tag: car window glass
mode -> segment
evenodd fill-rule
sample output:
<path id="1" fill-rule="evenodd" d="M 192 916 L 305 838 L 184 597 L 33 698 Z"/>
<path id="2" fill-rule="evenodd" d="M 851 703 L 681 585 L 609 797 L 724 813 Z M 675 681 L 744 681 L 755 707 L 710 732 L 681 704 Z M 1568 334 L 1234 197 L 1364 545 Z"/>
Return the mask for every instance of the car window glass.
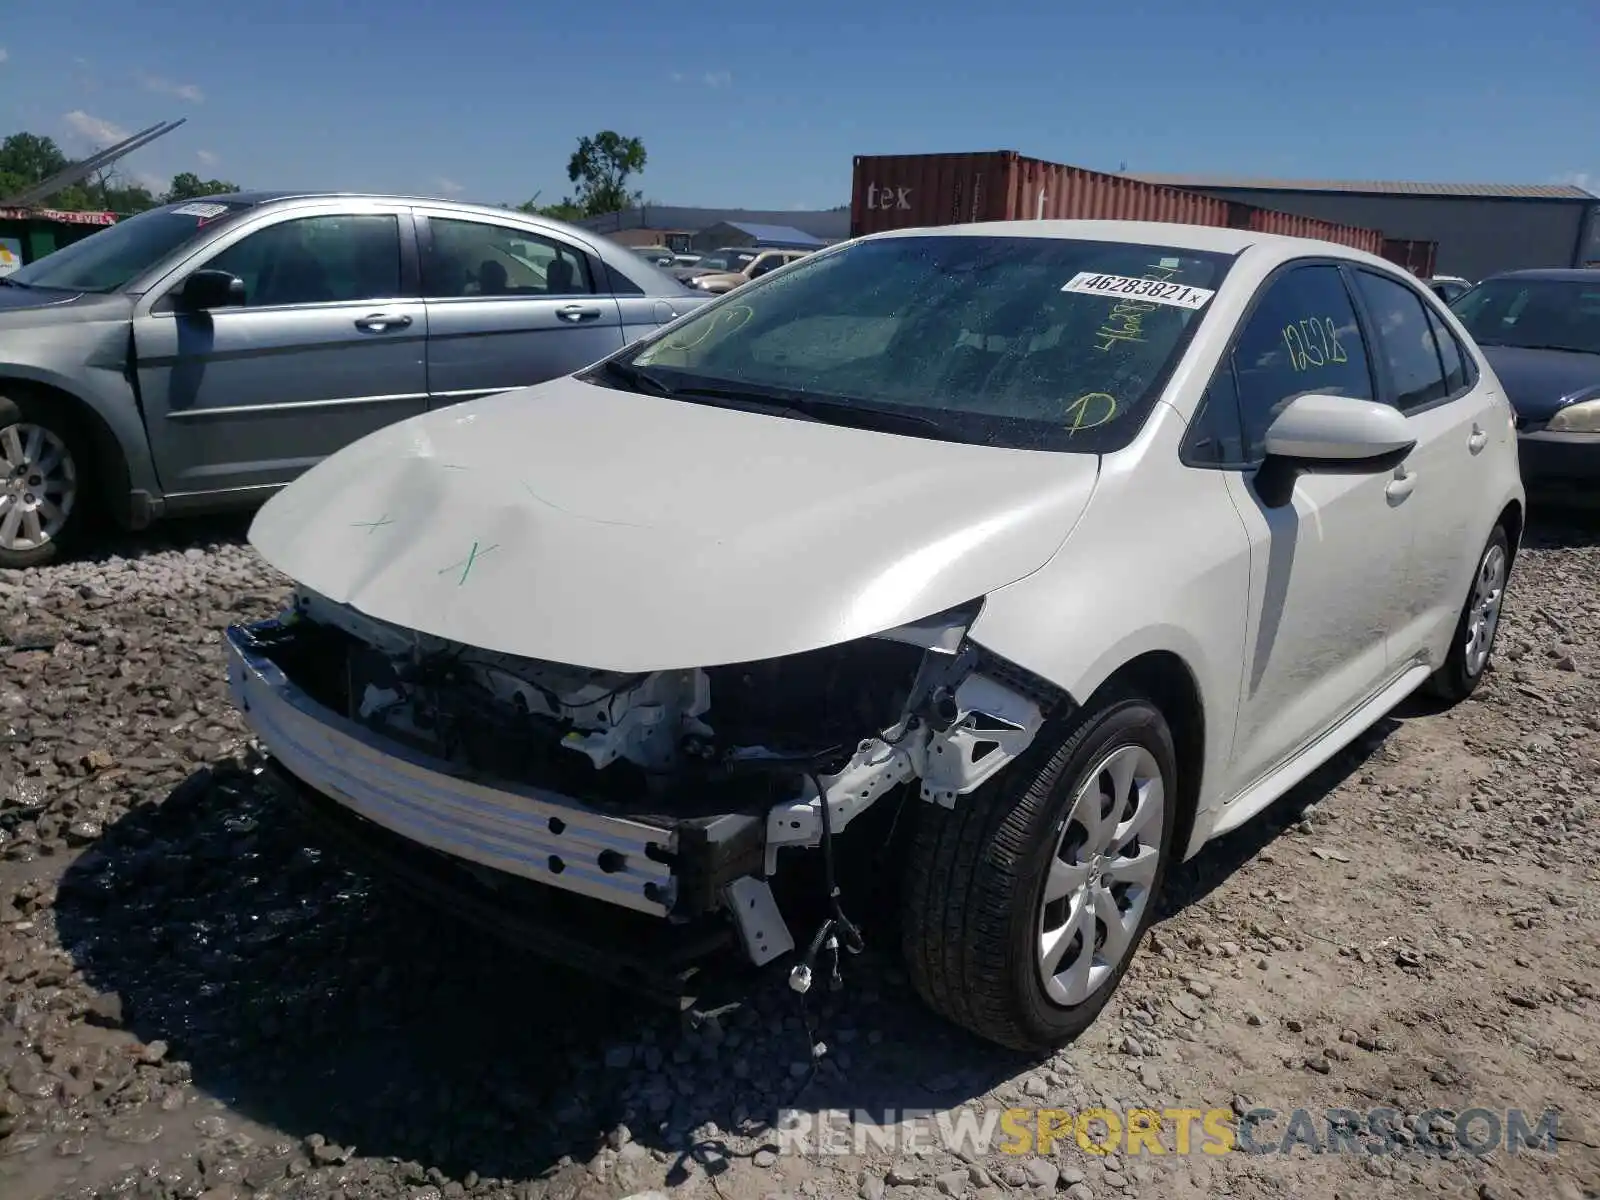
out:
<path id="1" fill-rule="evenodd" d="M 1392 402 L 1404 412 L 1432 402 L 1449 394 L 1434 335 L 1420 298 L 1401 283 L 1364 270 L 1357 272 L 1357 284 L 1370 318 L 1378 348 L 1388 368 L 1393 395 Z"/>
<path id="2" fill-rule="evenodd" d="M 766 255 L 758 258 L 749 268 L 749 276 L 754 278 L 769 272 L 784 264 L 784 259 L 777 255 Z"/>
<path id="3" fill-rule="evenodd" d="M 1290 400 L 1307 393 L 1372 400 L 1371 375 L 1354 308 L 1338 269 L 1330 265 L 1298 267 L 1272 281 L 1238 337 L 1232 356 L 1244 442 L 1245 459 L 1253 461 L 1263 455 L 1266 429 Z"/>
<path id="4" fill-rule="evenodd" d="M 1208 465 L 1238 464 L 1244 460 L 1244 448 L 1239 423 L 1237 390 L 1231 363 L 1225 362 L 1212 379 L 1191 422 L 1184 452 L 1184 461 L 1195 466 Z"/>
<path id="5" fill-rule="evenodd" d="M 590 294 L 594 290 L 585 256 L 574 248 L 524 230 L 478 221 L 430 218 L 431 249 L 423 266 L 424 294 L 431 298 L 476 297 L 480 296 L 539 297 Z"/>
<path id="6" fill-rule="evenodd" d="M 806 258 L 733 300 L 708 306 L 669 335 L 645 343 L 632 361 L 678 387 L 775 389 L 827 398 L 848 407 L 910 409 L 957 438 L 993 444 L 1097 451 L 1138 429 L 1228 266 L 1227 256 L 1145 244 L 1000 236 L 953 237 L 918 235 L 863 242 Z"/>
<path id="7" fill-rule="evenodd" d="M 358 301 L 392 298 L 402 294 L 398 218 L 392 214 L 337 214 L 284 220 L 247 236 L 207 262 L 205 268 L 229 272 L 244 281 L 247 307 Z"/>
<path id="8" fill-rule="evenodd" d="M 1454 395 L 1467 385 L 1467 371 L 1464 352 L 1455 337 L 1445 326 L 1442 320 L 1430 308 L 1427 315 L 1443 366 L 1445 381 L 1445 395 Z"/>
<path id="9" fill-rule="evenodd" d="M 1600 286 L 1581 279 L 1529 279 L 1513 277 L 1486 281 L 1459 298 L 1451 307 L 1470 335 L 1482 346 L 1509 346 L 1570 350 L 1587 353 L 1600 353 Z"/>

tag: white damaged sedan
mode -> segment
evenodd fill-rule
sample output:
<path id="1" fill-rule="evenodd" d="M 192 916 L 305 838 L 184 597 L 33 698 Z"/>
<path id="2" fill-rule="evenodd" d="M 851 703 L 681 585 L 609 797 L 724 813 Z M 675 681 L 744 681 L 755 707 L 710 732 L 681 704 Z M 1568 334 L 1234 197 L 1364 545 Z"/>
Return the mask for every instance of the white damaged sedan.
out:
<path id="1" fill-rule="evenodd" d="M 1129 964 L 1171 867 L 1256 814 L 1419 686 L 1450 702 L 1470 694 L 1486 668 L 1524 515 L 1511 410 L 1491 367 L 1430 290 L 1385 261 L 1341 246 L 1235 230 L 1118 221 L 1002 223 L 892 232 L 842 244 L 757 280 L 577 375 L 432 412 L 378 431 L 319 464 L 263 507 L 250 540 L 298 589 L 280 619 L 228 630 L 229 684 L 284 793 L 353 846 L 548 954 L 668 991 L 718 948 L 761 964 L 793 953 L 791 981 L 803 991 L 818 953 L 861 944 L 833 855 L 860 847 L 896 873 L 905 964 L 929 1005 L 988 1040 L 1025 1049 L 1063 1044 L 1093 1021 Z M 822 894 L 821 927 L 799 925 L 786 882 Z"/>

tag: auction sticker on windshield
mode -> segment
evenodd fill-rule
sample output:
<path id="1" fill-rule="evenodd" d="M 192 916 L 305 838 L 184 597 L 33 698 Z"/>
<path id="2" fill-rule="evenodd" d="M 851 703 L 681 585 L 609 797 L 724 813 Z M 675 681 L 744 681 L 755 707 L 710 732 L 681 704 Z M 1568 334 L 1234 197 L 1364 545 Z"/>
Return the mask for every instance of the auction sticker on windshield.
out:
<path id="1" fill-rule="evenodd" d="M 1190 309 L 1199 309 L 1216 293 L 1211 290 L 1149 278 L 1141 278 L 1091 272 L 1080 272 L 1062 287 L 1062 292 L 1136 298 L 1143 301 Z"/>
<path id="2" fill-rule="evenodd" d="M 213 218 L 227 212 L 229 208 L 228 204 L 208 203 L 190 203 L 171 210 L 171 215 L 193 216 L 205 219 Z"/>

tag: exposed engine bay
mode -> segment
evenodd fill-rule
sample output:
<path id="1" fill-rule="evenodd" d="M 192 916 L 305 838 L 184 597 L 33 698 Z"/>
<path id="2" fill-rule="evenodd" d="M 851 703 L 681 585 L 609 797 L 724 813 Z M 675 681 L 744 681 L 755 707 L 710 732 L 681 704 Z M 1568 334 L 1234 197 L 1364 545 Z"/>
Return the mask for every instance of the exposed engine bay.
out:
<path id="1" fill-rule="evenodd" d="M 389 624 L 303 589 L 260 645 L 290 680 L 318 704 L 372 734 L 372 744 L 406 746 L 481 784 L 519 784 L 569 799 L 587 812 L 670 827 L 687 819 L 742 813 L 759 837 L 760 856 L 740 879 L 719 885 L 724 906 L 765 912 L 772 904 L 764 882 L 778 871 L 780 849 L 823 846 L 869 806 L 892 794 L 952 807 L 1025 751 L 1061 696 L 1054 688 L 979 648 L 964 636 L 980 607 L 975 603 L 882 634 L 805 653 L 757 662 L 626 674 L 521 658 L 451 642 Z M 752 958 L 769 957 L 745 937 Z"/>

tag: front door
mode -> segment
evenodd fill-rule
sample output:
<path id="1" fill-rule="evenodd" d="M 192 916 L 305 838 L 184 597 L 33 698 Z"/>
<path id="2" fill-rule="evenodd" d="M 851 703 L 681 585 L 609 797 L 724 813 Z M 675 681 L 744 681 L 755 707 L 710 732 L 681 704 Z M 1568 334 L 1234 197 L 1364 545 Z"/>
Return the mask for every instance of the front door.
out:
<path id="1" fill-rule="evenodd" d="M 427 380 L 432 406 L 436 407 L 495 392 L 531 385 L 578 371 L 624 345 L 621 311 L 606 279 L 598 277 L 590 256 L 577 245 L 509 223 L 431 213 L 423 231 L 423 279 L 429 327 Z"/>
<path id="2" fill-rule="evenodd" d="M 1229 472 L 1229 488 L 1251 541 L 1251 580 L 1244 665 L 1230 792 L 1249 786 L 1383 687 L 1391 675 L 1387 638 L 1404 590 L 1403 580 L 1412 537 L 1412 514 L 1404 486 L 1390 471 L 1308 472 L 1296 479 L 1286 501 L 1267 487 L 1259 471 Z M 1236 391 L 1246 461 L 1260 463 L 1267 426 L 1291 398 L 1310 393 L 1371 400 L 1376 394 L 1368 356 L 1345 280 L 1336 265 L 1316 263 L 1293 266 L 1270 279 L 1213 386 L 1213 400 Z"/>
<path id="3" fill-rule="evenodd" d="M 410 212 L 403 207 L 365 205 L 358 211 L 272 214 L 229 236 L 219 249 L 196 256 L 135 311 L 134 338 L 139 385 L 158 475 L 168 496 L 282 485 L 336 450 L 383 426 L 426 410 L 426 312 L 416 292 L 414 254 L 402 254 L 412 236 Z M 201 313 L 180 312 L 174 298 L 188 274 L 198 268 L 227 271 L 245 282 L 245 304 Z"/>

